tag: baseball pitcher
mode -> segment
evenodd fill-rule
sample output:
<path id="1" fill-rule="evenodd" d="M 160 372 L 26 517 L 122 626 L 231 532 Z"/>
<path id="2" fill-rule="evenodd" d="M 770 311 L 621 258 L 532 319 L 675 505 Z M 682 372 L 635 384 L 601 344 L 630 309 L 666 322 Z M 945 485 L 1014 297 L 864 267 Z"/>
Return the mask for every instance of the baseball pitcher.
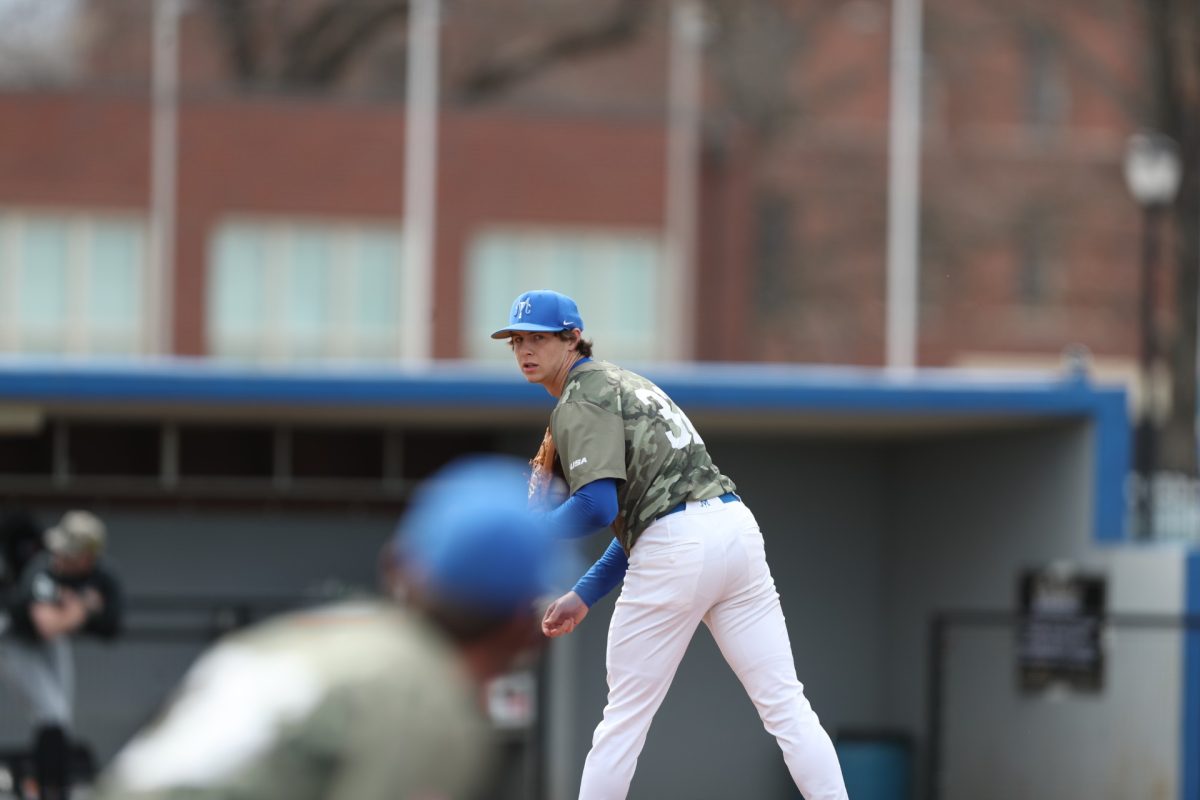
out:
<path id="1" fill-rule="evenodd" d="M 547 512 L 557 529 L 578 537 L 611 525 L 617 535 L 602 557 L 575 586 L 548 608 L 541 625 L 548 638 L 568 634 L 585 619 L 590 606 L 624 580 L 610 625 L 607 652 L 609 698 L 584 767 L 579 797 L 583 800 L 616 800 L 626 796 L 651 723 L 697 626 L 703 621 L 753 701 L 768 732 L 776 738 L 794 782 L 808 800 L 845 800 L 847 795 L 836 753 L 798 681 L 778 594 L 766 561 L 763 538 L 753 515 L 735 492 L 735 484 L 714 466 L 702 438 L 683 411 L 658 387 L 643 377 L 592 357 L 592 343 L 582 338 L 583 323 L 574 300 L 558 292 L 542 290 L 523 293 L 513 302 L 507 324 L 491 336 L 508 340 L 520 370 L 529 382 L 540 384 L 558 400 L 531 478 L 531 495 L 537 500 L 552 481 L 546 473 L 557 461 L 571 495 Z"/>

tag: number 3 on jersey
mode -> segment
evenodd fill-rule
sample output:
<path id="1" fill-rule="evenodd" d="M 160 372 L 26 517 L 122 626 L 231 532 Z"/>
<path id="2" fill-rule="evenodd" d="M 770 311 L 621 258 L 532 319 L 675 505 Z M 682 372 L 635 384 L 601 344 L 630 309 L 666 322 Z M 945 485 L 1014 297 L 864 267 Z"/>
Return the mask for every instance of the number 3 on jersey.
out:
<path id="1" fill-rule="evenodd" d="M 673 449 L 682 449 L 692 443 L 703 444 L 701 437 L 685 414 L 660 390 L 655 390 L 642 388 L 636 390 L 636 397 L 646 405 L 657 405 L 660 413 L 667 421 L 671 429 L 665 433 Z"/>

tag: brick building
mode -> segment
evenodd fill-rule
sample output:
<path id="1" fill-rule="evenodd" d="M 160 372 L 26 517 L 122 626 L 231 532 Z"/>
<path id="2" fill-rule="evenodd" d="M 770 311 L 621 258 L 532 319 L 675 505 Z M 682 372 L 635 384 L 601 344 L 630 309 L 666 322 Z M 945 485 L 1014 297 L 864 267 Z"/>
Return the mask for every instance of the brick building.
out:
<path id="1" fill-rule="evenodd" d="M 1130 365 L 1136 351 L 1137 214 L 1120 181 L 1120 160 L 1130 123 L 1110 82 L 1138 83 L 1134 9 L 998 10 L 982 3 L 933 0 L 926 5 L 920 363 L 1053 362 L 1066 344 L 1084 343 L 1100 358 Z M 353 68 L 314 91 L 237 87 L 213 19 L 194 9 L 183 16 L 173 328 L 175 352 L 280 361 L 329 356 L 387 358 L 397 353 L 397 270 L 403 221 L 403 26 L 378 38 Z M 852 0 L 840 3 L 754 3 L 713 23 L 705 58 L 706 80 L 694 338 L 696 358 L 878 364 L 883 360 L 889 40 L 887 3 Z M 503 36 L 533 35 L 575 21 L 546 18 L 548 4 L 532 3 L 501 10 L 453 6 L 445 18 L 435 277 L 430 312 L 436 358 L 497 356 L 477 339 L 515 288 L 547 282 L 584 296 L 590 325 L 608 355 L 631 359 L 670 358 L 677 331 L 654 323 L 662 304 L 668 21 L 661 7 L 642 15 L 636 33 L 575 58 L 560 60 L 494 93 L 469 98 L 462 88 Z M 11 90 L 0 96 L 0 273 L 6 284 L 0 350 L 128 351 L 144 348 L 152 312 L 144 287 L 148 265 L 150 13 L 144 0 L 86 4 L 88 37 L 75 82 L 48 90 Z"/>

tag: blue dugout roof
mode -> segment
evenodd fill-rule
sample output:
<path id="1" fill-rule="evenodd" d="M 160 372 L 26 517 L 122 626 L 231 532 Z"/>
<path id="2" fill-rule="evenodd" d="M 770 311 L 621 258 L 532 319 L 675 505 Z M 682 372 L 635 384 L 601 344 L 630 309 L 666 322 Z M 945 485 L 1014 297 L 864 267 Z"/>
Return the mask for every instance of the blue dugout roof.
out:
<path id="1" fill-rule="evenodd" d="M 920 370 L 901 375 L 871 368 L 706 363 L 682 365 L 650 365 L 640 370 L 667 391 L 689 414 L 776 420 L 804 417 L 817 428 L 823 419 L 890 419 L 894 424 L 986 418 L 1007 420 L 1074 419 L 1092 423 L 1096 448 L 1097 537 L 1102 540 L 1124 539 L 1124 483 L 1130 461 L 1130 429 L 1124 388 L 1096 385 L 1082 377 L 955 370 Z M 0 403 L 95 409 L 201 407 L 328 409 L 332 411 L 434 409 L 477 417 L 481 411 L 526 410 L 539 419 L 554 401 L 540 386 L 530 385 L 508 365 L 483 365 L 465 362 L 434 362 L 426 366 L 365 367 L 344 365 L 294 368 L 236 366 L 198 359 L 102 360 L 0 358 Z"/>
<path id="2" fill-rule="evenodd" d="M 234 366 L 199 359 L 79 361 L 0 358 L 0 400 L 159 404 L 183 403 L 194 404 L 496 408 L 524 408 L 553 405 L 543 388 L 527 384 L 515 370 L 467 362 L 437 362 L 421 367 L 360 367 L 343 365 L 293 368 Z M 1124 389 L 1094 385 L 1083 379 L 989 371 L 919 370 L 903 376 L 871 368 L 707 363 L 703 364 L 647 366 L 638 370 L 652 378 L 686 409 L 930 413 L 982 412 L 1024 416 L 1091 414 L 1098 406 L 1125 404 Z"/>

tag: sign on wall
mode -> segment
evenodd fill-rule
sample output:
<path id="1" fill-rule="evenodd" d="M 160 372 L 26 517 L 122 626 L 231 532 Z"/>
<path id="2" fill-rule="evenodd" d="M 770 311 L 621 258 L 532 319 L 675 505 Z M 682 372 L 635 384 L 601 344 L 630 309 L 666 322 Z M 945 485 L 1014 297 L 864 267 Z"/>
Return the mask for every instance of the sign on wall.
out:
<path id="1" fill-rule="evenodd" d="M 1106 610 L 1106 579 L 1101 575 L 1079 573 L 1061 566 L 1026 570 L 1020 575 L 1018 591 L 1017 668 L 1019 687 L 1026 692 L 1041 692 L 1055 687 L 1087 692 L 1098 692 L 1103 688 L 1104 658 L 1102 635 Z"/>

